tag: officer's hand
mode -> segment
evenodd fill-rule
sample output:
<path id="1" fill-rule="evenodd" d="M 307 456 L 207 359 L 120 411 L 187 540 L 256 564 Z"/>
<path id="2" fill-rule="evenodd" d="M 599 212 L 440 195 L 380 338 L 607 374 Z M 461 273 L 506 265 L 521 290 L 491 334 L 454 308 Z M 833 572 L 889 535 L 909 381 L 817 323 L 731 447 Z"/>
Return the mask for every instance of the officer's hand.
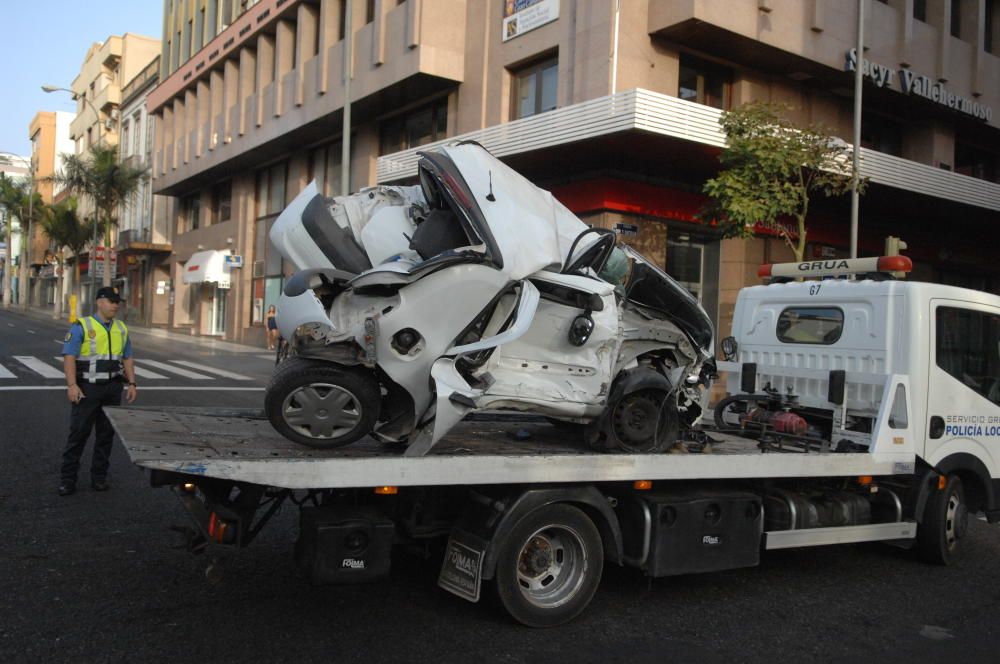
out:
<path id="1" fill-rule="evenodd" d="M 130 404 L 134 402 L 137 394 L 137 390 L 135 385 L 128 385 L 126 393 L 126 401 Z"/>
<path id="2" fill-rule="evenodd" d="M 68 400 L 72 403 L 76 404 L 80 402 L 84 397 L 82 390 L 77 386 L 75 385 L 67 388 L 67 394 Z"/>

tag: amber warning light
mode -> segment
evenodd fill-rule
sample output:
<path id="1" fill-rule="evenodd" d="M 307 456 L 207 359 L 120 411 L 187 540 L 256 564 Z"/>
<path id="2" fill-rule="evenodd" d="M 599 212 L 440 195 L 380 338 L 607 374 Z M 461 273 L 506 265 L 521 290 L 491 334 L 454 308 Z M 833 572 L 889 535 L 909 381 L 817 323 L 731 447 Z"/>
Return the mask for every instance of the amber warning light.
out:
<path id="1" fill-rule="evenodd" d="M 849 259 L 833 259 L 810 261 L 799 263 L 762 264 L 758 269 L 758 276 L 762 278 L 772 278 L 823 277 L 882 272 L 911 272 L 913 263 L 909 257 L 897 255 L 893 256 L 873 257 Z"/>

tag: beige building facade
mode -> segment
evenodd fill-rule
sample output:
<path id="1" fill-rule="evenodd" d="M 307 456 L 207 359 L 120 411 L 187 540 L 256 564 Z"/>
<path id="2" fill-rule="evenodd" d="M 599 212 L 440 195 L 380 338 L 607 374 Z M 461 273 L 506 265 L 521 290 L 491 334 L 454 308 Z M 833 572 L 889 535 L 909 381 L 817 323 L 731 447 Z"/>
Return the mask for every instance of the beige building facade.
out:
<path id="1" fill-rule="evenodd" d="M 313 178 L 327 196 L 340 194 L 345 61 L 351 62 L 351 188 L 411 181 L 418 147 L 456 137 L 477 139 L 589 222 L 615 229 L 696 293 L 721 329 L 727 330 L 737 289 L 756 281 L 756 265 L 790 256 L 779 240 L 763 236 L 751 241 L 726 240 L 694 217 L 705 202 L 700 186 L 716 172 L 722 138 L 717 123 L 719 112 L 753 100 L 783 102 L 797 121 L 823 123 L 844 140 L 851 139 L 856 3 L 837 0 L 404 0 L 354 0 L 349 18 L 343 0 L 261 0 L 248 6 L 210 1 L 165 2 L 161 82 L 147 100 L 156 123 L 152 160 L 154 191 L 169 197 L 167 215 L 172 225 L 168 327 L 247 341 L 262 340 L 262 313 L 275 300 L 290 270 L 268 245 L 267 232 L 280 209 Z M 878 255 L 886 235 L 903 235 L 921 278 L 993 290 L 1000 288 L 1000 274 L 980 241 L 1000 216 L 1000 3 L 996 0 L 878 0 L 866 2 L 865 111 L 862 127 L 863 171 L 872 182 L 862 204 L 861 255 Z M 849 249 L 847 200 L 815 203 L 810 221 L 810 256 L 843 256 Z M 243 266 L 214 281 L 183 283 L 188 261 L 207 250 L 241 256 Z M 349 29 L 353 46 L 350 59 L 344 38 Z"/>

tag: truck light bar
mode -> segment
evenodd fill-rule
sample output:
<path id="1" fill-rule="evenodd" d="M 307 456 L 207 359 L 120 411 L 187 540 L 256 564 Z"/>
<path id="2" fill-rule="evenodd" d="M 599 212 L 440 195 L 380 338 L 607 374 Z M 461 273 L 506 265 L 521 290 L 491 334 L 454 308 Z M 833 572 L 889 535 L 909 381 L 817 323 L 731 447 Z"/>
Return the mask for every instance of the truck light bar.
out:
<path id="1" fill-rule="evenodd" d="M 898 255 L 894 256 L 873 257 L 849 259 L 834 259 L 796 263 L 766 264 L 759 266 L 757 274 L 762 278 L 785 277 L 783 278 L 839 276 L 878 272 L 910 272 L 912 268 L 912 262 L 909 257 Z"/>

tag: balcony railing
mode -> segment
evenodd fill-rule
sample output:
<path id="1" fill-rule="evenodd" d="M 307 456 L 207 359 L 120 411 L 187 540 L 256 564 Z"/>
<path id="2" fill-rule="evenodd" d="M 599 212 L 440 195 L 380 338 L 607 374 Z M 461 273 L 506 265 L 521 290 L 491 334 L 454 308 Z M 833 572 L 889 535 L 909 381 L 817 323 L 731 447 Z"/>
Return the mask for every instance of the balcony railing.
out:
<path id="1" fill-rule="evenodd" d="M 379 157 L 376 174 L 378 184 L 387 183 L 412 177 L 417 174 L 417 153 L 435 146 L 462 140 L 476 140 L 498 157 L 522 153 L 626 131 L 641 131 L 718 147 L 725 146 L 725 136 L 718 123 L 721 113 L 718 109 L 647 90 L 638 88 L 579 103 L 527 118 L 471 132 L 419 147 Z M 993 210 L 1000 210 L 1000 185 L 868 149 L 863 147 L 860 152 L 860 174 L 875 183 Z"/>

